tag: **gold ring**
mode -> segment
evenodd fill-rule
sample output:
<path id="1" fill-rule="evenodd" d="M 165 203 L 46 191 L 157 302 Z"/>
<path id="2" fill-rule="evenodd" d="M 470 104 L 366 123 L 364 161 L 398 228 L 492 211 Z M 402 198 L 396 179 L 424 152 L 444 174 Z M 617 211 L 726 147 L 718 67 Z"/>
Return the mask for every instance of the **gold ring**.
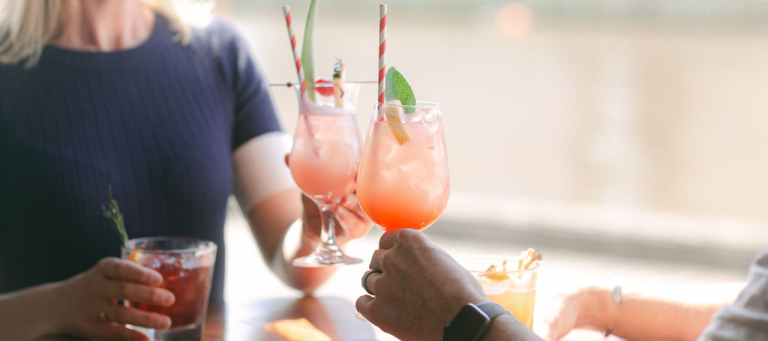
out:
<path id="1" fill-rule="evenodd" d="M 110 304 L 108 304 L 104 306 L 99 315 L 100 319 L 104 322 L 108 322 L 107 316 L 107 312 L 110 306 Z"/>

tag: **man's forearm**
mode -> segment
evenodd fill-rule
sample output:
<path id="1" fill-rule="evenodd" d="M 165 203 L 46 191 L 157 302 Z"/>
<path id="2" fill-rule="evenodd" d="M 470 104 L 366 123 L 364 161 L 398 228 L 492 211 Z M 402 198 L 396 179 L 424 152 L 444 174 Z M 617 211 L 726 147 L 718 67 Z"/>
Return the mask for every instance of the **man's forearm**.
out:
<path id="1" fill-rule="evenodd" d="M 514 317 L 510 315 L 501 315 L 493 319 L 491 326 L 483 341 L 541 341 L 541 339 L 528 328 Z"/>

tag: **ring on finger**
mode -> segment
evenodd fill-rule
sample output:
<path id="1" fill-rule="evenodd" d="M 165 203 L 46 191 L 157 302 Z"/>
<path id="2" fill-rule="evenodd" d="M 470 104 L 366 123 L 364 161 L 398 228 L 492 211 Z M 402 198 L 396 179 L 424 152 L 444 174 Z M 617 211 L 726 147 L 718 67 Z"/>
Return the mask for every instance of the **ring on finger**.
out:
<path id="1" fill-rule="evenodd" d="M 379 274 L 383 274 L 383 272 L 379 270 L 368 270 L 364 275 L 362 279 L 362 286 L 367 293 L 373 296 L 375 296 L 375 295 L 367 286 L 367 281 L 369 276 L 375 273 Z"/>
<path id="2" fill-rule="evenodd" d="M 99 314 L 99 317 L 102 322 L 108 322 L 107 311 L 109 310 L 110 306 L 110 304 L 106 304 L 103 308 Z"/>

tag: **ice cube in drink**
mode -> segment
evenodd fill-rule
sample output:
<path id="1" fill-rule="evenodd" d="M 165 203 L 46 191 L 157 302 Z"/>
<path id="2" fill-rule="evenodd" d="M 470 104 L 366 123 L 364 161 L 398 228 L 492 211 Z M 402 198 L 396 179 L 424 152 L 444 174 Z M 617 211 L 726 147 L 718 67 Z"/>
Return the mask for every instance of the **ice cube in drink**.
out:
<path id="1" fill-rule="evenodd" d="M 162 275 L 163 279 L 162 287 L 172 292 L 175 296 L 175 300 L 174 304 L 168 307 L 150 305 L 146 303 L 137 303 L 136 308 L 141 310 L 158 313 L 169 316 L 172 322 L 171 328 L 181 328 L 190 326 L 203 320 L 207 306 L 207 297 L 209 296 L 211 280 L 213 270 L 213 266 L 207 266 L 184 269 L 179 263 L 167 264 L 163 263 L 160 267 L 155 269 Z"/>

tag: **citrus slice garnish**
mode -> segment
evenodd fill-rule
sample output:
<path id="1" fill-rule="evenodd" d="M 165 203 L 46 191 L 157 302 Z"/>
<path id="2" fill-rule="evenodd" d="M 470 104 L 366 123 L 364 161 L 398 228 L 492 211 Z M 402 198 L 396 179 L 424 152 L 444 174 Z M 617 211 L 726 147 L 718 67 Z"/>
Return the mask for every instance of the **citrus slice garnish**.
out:
<path id="1" fill-rule="evenodd" d="M 538 263 L 543 258 L 541 254 L 537 249 L 530 248 L 521 253 L 521 257 L 518 262 L 518 270 L 522 270 L 529 269 L 533 265 Z"/>
<path id="2" fill-rule="evenodd" d="M 492 263 L 485 271 L 484 277 L 494 281 L 502 281 L 510 279 L 508 272 L 527 270 L 543 259 L 542 255 L 538 250 L 531 248 L 521 252 L 521 256 L 517 260 L 517 270 L 513 269 L 507 270 L 507 260 L 503 260 L 500 267 Z M 517 274 L 520 276 L 523 274 Z"/>
<path id="3" fill-rule="evenodd" d="M 402 118 L 404 114 L 400 101 L 396 99 L 387 100 L 386 104 L 390 104 L 389 106 L 385 105 L 383 110 L 388 124 L 399 145 L 402 145 L 411 139 L 403 125 L 406 122 L 403 122 Z"/>
<path id="4" fill-rule="evenodd" d="M 138 252 L 134 251 L 129 254 L 128 259 L 138 264 L 140 264 L 140 260 L 141 256 Z"/>
<path id="5" fill-rule="evenodd" d="M 507 273 L 506 266 L 507 260 L 504 260 L 500 268 L 493 264 L 486 269 L 487 274 L 484 276 L 489 279 L 495 281 L 502 281 L 510 279 L 510 277 Z"/>

